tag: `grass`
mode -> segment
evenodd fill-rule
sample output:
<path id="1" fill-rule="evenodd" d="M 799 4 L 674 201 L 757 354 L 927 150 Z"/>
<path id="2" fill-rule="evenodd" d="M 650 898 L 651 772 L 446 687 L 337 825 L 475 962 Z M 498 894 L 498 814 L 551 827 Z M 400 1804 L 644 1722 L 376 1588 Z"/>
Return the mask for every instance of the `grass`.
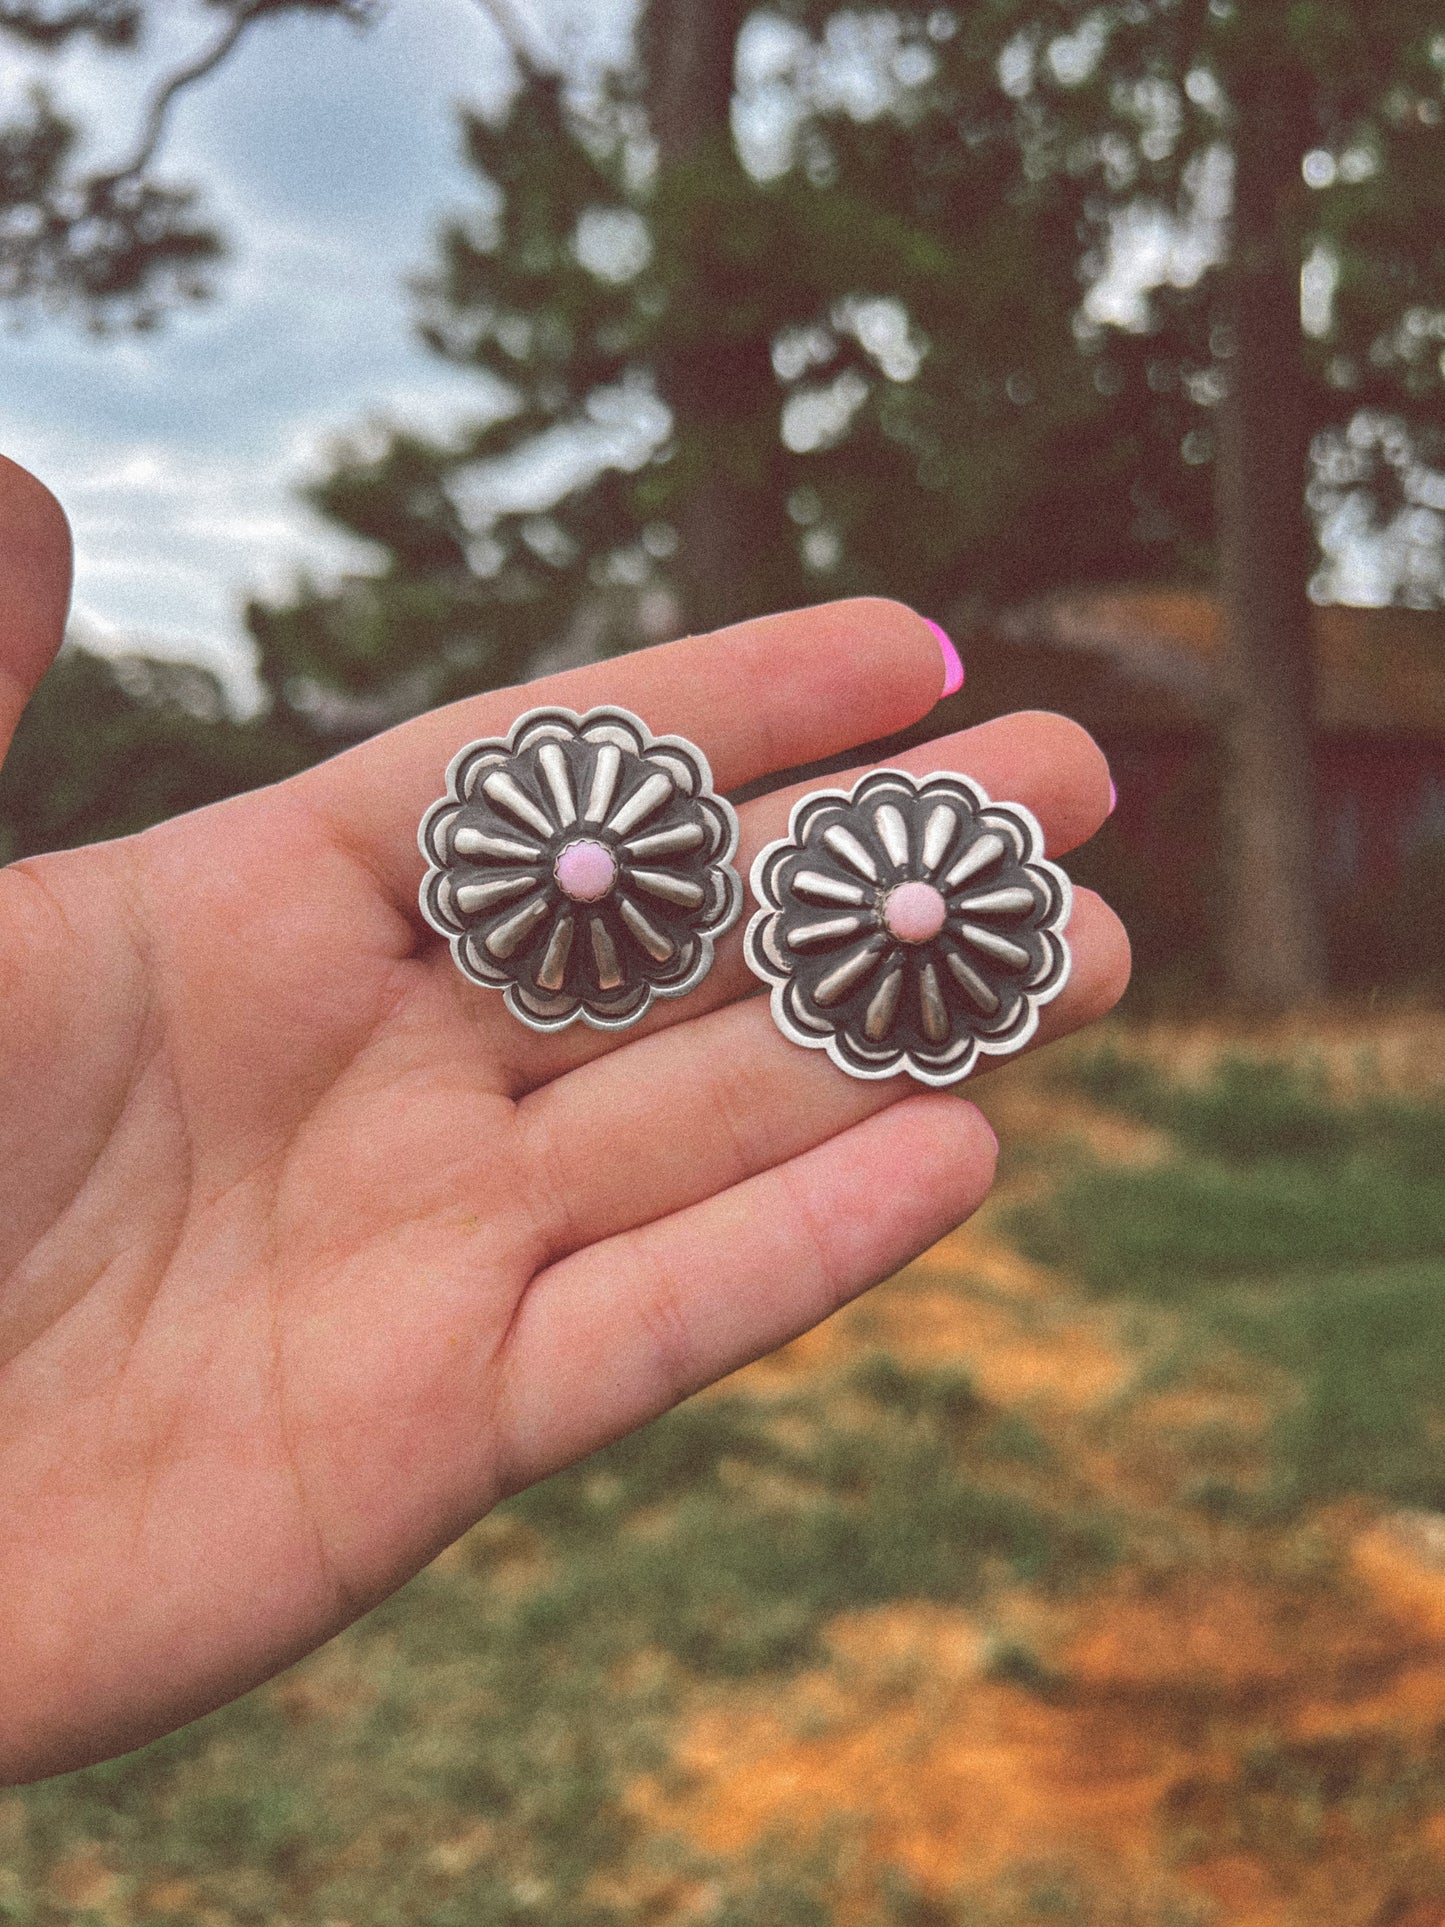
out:
<path id="1" fill-rule="evenodd" d="M 767 1399 L 714 1394 L 514 1500 L 402 1593 L 285 1680 L 137 1755 L 22 1792 L 9 1805 L 13 1846 L 0 1856 L 0 1920 L 12 1927 L 60 1927 L 95 1919 L 76 1856 L 119 1873 L 109 1917 L 134 1922 L 364 1922 L 370 1927 L 608 1927 L 640 1916 L 599 1894 L 599 1878 L 629 1868 L 643 1849 L 620 1795 L 633 1776 L 664 1764 L 667 1715 L 686 1683 L 787 1673 L 820 1658 L 819 1634 L 839 1613 L 902 1599 L 974 1601 L 1001 1579 L 1065 1590 L 1113 1556 L 1108 1522 L 1041 1506 L 1014 1477 L 1036 1478 L 1039 1449 L 1023 1427 L 1000 1421 L 959 1371 L 912 1370 L 873 1354 L 848 1370 Z M 761 1885 L 749 1923 L 822 1921 L 822 1884 L 796 1873 Z"/>
<path id="2" fill-rule="evenodd" d="M 1382 1836 L 1391 1839 L 1409 1860 L 1412 1833 L 1440 1809 L 1445 1796 L 1445 1733 L 1417 1736 L 1386 1734 L 1331 1735 L 1302 1740 L 1262 1735 L 1222 1771 L 1204 1770 L 1179 1782 L 1167 1803 L 1181 1850 L 1188 1853 L 1191 1838 L 1259 1857 L 1278 1871 L 1315 1862 L 1329 1843 L 1348 1852 L 1377 1850 Z M 1412 1898 L 1433 1902 L 1433 1911 L 1445 1906 L 1445 1878 L 1439 1868 L 1413 1868 Z"/>
<path id="3" fill-rule="evenodd" d="M 1421 1505 L 1445 1505 L 1445 1106 L 1372 1094 L 1347 1102 L 1331 1098 L 1322 1073 L 1311 1068 L 1226 1058 L 1203 1084 L 1171 1082 L 1153 1062 L 1109 1051 L 1081 1061 L 1069 1076 L 1093 1101 L 1166 1133 L 1173 1149 L 1163 1161 L 1128 1169 L 1082 1160 L 1042 1204 L 1012 1213 L 1012 1233 L 1028 1256 L 1067 1271 L 1096 1293 L 1169 1305 L 1182 1316 L 1196 1343 L 1226 1343 L 1290 1376 L 1299 1390 L 1275 1423 L 1276 1497 L 1294 1503 L 1358 1493 Z"/>
<path id="4" fill-rule="evenodd" d="M 1445 1168 L 1445 1103 L 1407 1100 L 1381 1091 L 1345 1102 L 1331 1096 L 1322 1066 L 1227 1055 L 1202 1084 L 1171 1079 L 1155 1060 L 1109 1047 L 1071 1063 L 1065 1081 L 1103 1107 L 1167 1130 L 1183 1148 L 1238 1166 L 1274 1160 L 1299 1160 L 1328 1165 L 1362 1153 L 1377 1153 L 1394 1166 L 1424 1178 Z"/>
<path id="5" fill-rule="evenodd" d="M 798 1666 L 817 1657 L 817 1633 L 838 1614 L 903 1598 L 963 1602 L 977 1597 L 991 1568 L 1049 1587 L 1067 1583 L 1111 1557 L 1107 1523 L 1048 1512 L 1001 1480 L 962 1471 L 964 1461 L 1001 1468 L 1018 1452 L 1013 1428 L 995 1424 L 965 1376 L 955 1372 L 906 1371 L 891 1358 L 867 1357 L 832 1387 L 769 1403 L 718 1396 L 683 1407 L 662 1423 L 599 1454 L 582 1471 L 550 1481 L 514 1502 L 512 1516 L 568 1549 L 566 1564 L 528 1607 L 529 1636 L 571 1642 L 578 1619 L 605 1596 L 607 1625 L 623 1651 L 645 1642 L 699 1673 L 735 1677 Z M 791 1443 L 788 1434 L 801 1428 L 807 1443 Z"/>
<path id="6" fill-rule="evenodd" d="M 647 1821 L 630 1789 L 680 1784 L 675 1745 L 685 1708 L 783 1703 L 812 1680 L 854 1678 L 829 1635 L 841 1617 L 888 1606 L 949 1608 L 984 1630 L 978 1692 L 1011 1695 L 1055 1731 L 1108 1714 L 1078 1702 L 1066 1652 L 1047 1633 L 1063 1614 L 1109 1613 L 1110 1586 L 1210 1587 L 1224 1557 L 1305 1617 L 1334 1600 L 1338 1564 L 1314 1551 L 1302 1578 L 1289 1563 L 1341 1496 L 1445 1509 L 1445 1107 L 1373 1089 L 1344 1102 L 1318 1070 L 1233 1059 L 1192 1083 L 1126 1052 L 1098 1052 L 1067 1071 L 1076 1096 L 1158 1133 L 1155 1161 L 1119 1167 L 1035 1145 L 1008 1227 L 1018 1245 L 1061 1273 L 1057 1301 L 1023 1308 L 1030 1347 L 1090 1315 L 1169 1335 L 1174 1385 L 1205 1390 L 1167 1451 L 1126 1398 L 1063 1422 L 1036 1402 L 995 1406 L 956 1360 L 922 1363 L 858 1342 L 829 1351 L 830 1369 L 738 1380 L 509 1503 L 368 1619 L 269 1688 L 130 1758 L 0 1798 L 0 1927 L 783 1927 L 1216 1927 L 1231 1914 L 1179 1894 L 1176 1870 L 1218 1854 L 1250 1857 L 1297 1884 L 1342 1843 L 1374 1893 L 1445 1905 L 1445 1866 L 1418 1844 L 1445 1797 L 1444 1728 L 1304 1736 L 1263 1712 L 1216 1712 L 1197 1767 L 1179 1774 L 1159 1809 L 1158 1892 L 1093 1864 L 1019 1861 L 943 1896 L 877 1859 L 846 1812 L 819 1836 L 765 1838 L 725 1858 Z M 1264 1403 L 1265 1479 L 1209 1396 L 1242 1384 Z M 949 1702 L 924 1661 L 875 1690 L 917 1698 L 924 1736 Z M 1387 1916 L 1309 1894 L 1288 1926 Z M 1110 1468 L 1138 1462 L 1154 1475 L 1144 1500 Z M 1142 1715 L 1132 1700 L 1118 1714 L 1131 1739 Z"/>
<path id="7" fill-rule="evenodd" d="M 1129 1171 L 1087 1165 L 1041 1209 L 1016 1214 L 1013 1234 L 1028 1256 L 1066 1271 L 1099 1293 L 1128 1294 L 1168 1302 L 1190 1302 L 1222 1281 L 1317 1279 L 1322 1271 L 1445 1258 L 1445 1178 L 1415 1179 L 1374 1158 L 1332 1168 L 1300 1160 L 1273 1159 L 1251 1168 L 1236 1168 L 1200 1157 Z"/>

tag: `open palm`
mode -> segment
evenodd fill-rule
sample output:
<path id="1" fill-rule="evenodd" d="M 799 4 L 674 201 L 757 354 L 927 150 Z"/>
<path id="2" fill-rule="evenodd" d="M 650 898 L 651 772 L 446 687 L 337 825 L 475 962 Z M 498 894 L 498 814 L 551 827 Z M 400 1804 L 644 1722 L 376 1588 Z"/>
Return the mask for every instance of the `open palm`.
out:
<path id="1" fill-rule="evenodd" d="M 399 1585 L 502 1496 L 588 1452 L 817 1321 L 925 1247 L 977 1206 L 993 1175 L 992 1133 L 971 1104 L 900 1080 L 859 1084 L 778 1035 L 733 931 L 704 985 L 625 1034 L 531 1034 L 462 977 L 417 913 L 415 826 L 454 750 L 538 702 L 619 703 L 701 744 L 723 789 L 871 740 L 925 715 L 940 691 L 939 647 L 922 619 L 895 603 L 856 601 L 755 622 L 433 712 L 297 778 L 115 843 L 19 863 L 0 874 L 0 1495 L 0 1780 L 31 1778 L 126 1749 L 235 1695 L 315 1646 Z M 902 760 L 916 770 L 955 768 L 1036 811 L 1055 853 L 1091 834 L 1108 810 L 1108 773 L 1086 734 L 1055 716 L 1024 716 L 970 730 Z M 38 483 L 0 466 L 0 700 L 12 725 L 59 637 L 69 581 L 64 520 Z M 1110 911 L 1081 891 L 1071 926 L 1074 981 L 1044 1017 L 1048 1037 L 1110 1007 L 1127 977 L 1127 943 Z M 740 865 L 785 826 L 792 791 L 745 807 Z"/>

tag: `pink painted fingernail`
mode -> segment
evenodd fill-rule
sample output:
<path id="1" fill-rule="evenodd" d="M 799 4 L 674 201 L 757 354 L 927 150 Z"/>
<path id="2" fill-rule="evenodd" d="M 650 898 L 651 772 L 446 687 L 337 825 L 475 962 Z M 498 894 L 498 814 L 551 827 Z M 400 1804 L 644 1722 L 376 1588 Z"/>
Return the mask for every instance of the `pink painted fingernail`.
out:
<path id="1" fill-rule="evenodd" d="M 942 627 L 931 620 L 925 619 L 938 640 L 943 658 L 945 670 L 945 678 L 941 695 L 946 698 L 962 687 L 965 677 L 964 665 L 954 644 Z"/>
<path id="2" fill-rule="evenodd" d="M 1117 792 L 1115 784 L 1111 776 L 1109 787 L 1109 807 L 1108 814 L 1112 815 L 1117 805 Z"/>

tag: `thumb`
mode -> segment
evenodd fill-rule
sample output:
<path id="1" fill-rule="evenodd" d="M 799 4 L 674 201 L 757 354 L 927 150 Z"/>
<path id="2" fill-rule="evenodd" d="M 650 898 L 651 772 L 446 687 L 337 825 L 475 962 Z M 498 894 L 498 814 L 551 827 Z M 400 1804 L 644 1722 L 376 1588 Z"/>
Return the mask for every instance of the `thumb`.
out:
<path id="1" fill-rule="evenodd" d="M 71 541 L 67 520 L 54 495 L 24 469 L 0 455 L 0 757 L 7 750 L 22 711 L 60 646 L 69 605 L 71 578 Z"/>

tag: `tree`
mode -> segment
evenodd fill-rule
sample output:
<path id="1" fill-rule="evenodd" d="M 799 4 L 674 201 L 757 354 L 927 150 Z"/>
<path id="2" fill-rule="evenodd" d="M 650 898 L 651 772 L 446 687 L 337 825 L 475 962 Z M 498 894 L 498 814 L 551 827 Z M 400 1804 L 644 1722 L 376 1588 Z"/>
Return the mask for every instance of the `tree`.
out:
<path id="1" fill-rule="evenodd" d="M 961 139 L 959 103 L 927 79 L 895 86 L 885 111 L 866 121 L 816 103 L 807 132 L 815 157 L 770 177 L 749 170 L 729 130 L 735 37 L 745 9 L 654 0 L 643 21 L 637 70 L 583 96 L 529 44 L 518 45 L 523 83 L 501 122 L 465 118 L 466 153 L 481 179 L 480 209 L 445 232 L 439 265 L 420 287 L 422 332 L 436 351 L 478 372 L 479 390 L 507 400 L 445 444 L 400 435 L 353 446 L 312 496 L 324 512 L 382 548 L 385 565 L 331 593 L 305 583 L 288 603 L 249 611 L 268 682 L 328 687 L 406 707 L 514 676 L 609 594 L 654 595 L 663 622 L 695 629 L 831 593 L 890 592 L 942 611 L 965 586 L 996 600 L 1053 582 L 1162 571 L 1199 547 L 1209 512 L 1199 473 L 1178 455 L 1190 402 L 1151 391 L 1135 342 L 1080 357 L 1069 322 L 1079 300 L 1074 210 L 1033 193 L 997 85 L 982 90 Z"/>
<path id="2" fill-rule="evenodd" d="M 224 690 L 212 673 L 195 665 L 140 657 L 103 658 L 73 644 L 64 649 L 28 706 L 0 774 L 0 862 L 138 831 L 165 818 L 292 774 L 325 753 L 326 745 L 283 711 L 239 721 L 230 713 Z"/>
<path id="3" fill-rule="evenodd" d="M 964 13 L 954 59 L 964 70 L 996 65 L 1015 101 L 1017 136 L 1036 173 L 1076 200 L 1098 244 L 1126 205 L 1147 199 L 1197 228 L 1210 178 L 1225 160 L 1233 179 L 1229 207 L 1216 209 L 1213 258 L 1188 290 L 1172 290 L 1146 321 L 1166 379 L 1187 381 L 1215 410 L 1217 578 L 1232 662 L 1226 959 L 1230 987 L 1248 1004 L 1277 1008 L 1317 991 L 1324 983 L 1310 752 L 1312 680 L 1309 586 L 1316 548 L 1304 513 L 1314 476 L 1310 452 L 1342 443 L 1348 422 L 1382 421 L 1412 449 L 1416 473 L 1445 422 L 1436 347 L 1445 308 L 1445 183 L 1440 136 L 1445 41 L 1436 10 L 1416 0 L 1366 6 L 1347 0 L 1280 6 L 1265 0 L 1118 0 L 1087 8 L 1061 0 L 1016 0 L 1016 4 Z M 1300 323 L 1301 268 L 1339 277 L 1333 309 L 1307 338 Z"/>
<path id="4" fill-rule="evenodd" d="M 355 443 L 314 496 L 324 510 L 380 547 L 383 566 L 335 591 L 303 583 L 289 603 L 249 612 L 276 704 L 319 729 L 352 734 L 427 702 L 522 675 L 550 647 L 606 647 L 656 627 L 700 626 L 833 592 L 890 591 L 943 612 L 966 592 L 992 602 L 1088 579 L 1217 573 L 1233 659 L 1227 974 L 1247 1002 L 1278 1006 L 1318 988 L 1323 969 L 1313 852 L 1308 585 L 1318 556 L 1305 512 L 1405 505 L 1439 533 L 1428 463 L 1445 440 L 1438 361 L 1445 299 L 1438 144 L 1445 42 L 1423 0 L 1314 0 L 1284 9 L 1259 0 L 1004 0 L 989 9 L 901 6 L 859 15 L 826 0 L 780 4 L 801 32 L 788 74 L 796 126 L 789 166 L 750 169 L 727 125 L 743 5 L 650 0 L 633 71 L 583 89 L 537 41 L 510 0 L 483 0 L 515 47 L 523 83 L 503 121 L 464 120 L 480 193 L 419 290 L 421 328 L 436 351 L 474 370 L 488 411 L 443 444 L 405 435 Z M 1193 262 L 1166 277 L 1128 326 L 1107 325 L 1087 296 L 1127 225 L 1148 215 L 1188 241 Z M 852 36 L 880 78 L 871 109 L 851 112 L 819 82 L 827 46 Z M 1438 592 L 1426 542 L 1408 592 Z M 1310 334 L 1300 328 L 1301 266 L 1316 289 Z"/>
<path id="5" fill-rule="evenodd" d="M 424 529 L 452 532 L 453 587 L 428 568 L 429 591 L 468 607 L 469 676 L 505 673 L 518 648 L 553 638 L 598 577 L 665 582 L 693 624 L 830 590 L 884 589 L 942 608 L 965 586 L 992 599 L 1099 576 L 1217 573 L 1232 657 L 1226 975 L 1245 1002 L 1276 1007 L 1319 988 L 1323 969 L 1313 847 L 1308 589 L 1317 554 L 1304 506 L 1410 492 L 1442 428 L 1438 355 L 1445 270 L 1438 149 L 1444 38 L 1422 0 L 1275 7 L 1260 0 L 1013 0 L 988 9 L 896 8 L 864 18 L 814 0 L 784 8 L 822 44 L 840 24 L 872 23 L 896 81 L 886 110 L 859 119 L 808 93 L 805 58 L 794 72 L 800 122 L 793 166 L 780 179 L 755 179 L 722 133 L 722 46 L 739 13 L 656 0 L 643 21 L 641 82 L 589 118 L 535 65 L 505 125 L 468 124 L 471 159 L 498 192 L 485 231 L 455 227 L 425 297 L 425 328 L 437 349 L 513 385 L 512 412 L 446 450 L 408 443 L 344 463 L 317 499 L 354 528 L 359 496 L 390 555 L 390 595 L 418 586 L 410 555 Z M 513 514 L 488 495 L 485 473 L 629 391 L 667 409 L 655 445 Z M 1127 328 L 1103 325 L 1081 300 L 1128 219 L 1151 213 L 1189 241 L 1194 257 Z M 1329 313 L 1301 332 L 1300 271 L 1337 281 Z M 639 107 L 655 128 L 657 163 L 645 176 L 625 165 Z M 346 630 L 345 599 L 314 597 L 292 615 Z M 609 223 L 619 255 L 592 274 L 578 246 Z M 372 611 L 401 657 L 416 662 L 402 632 Z M 254 612 L 263 639 L 290 617 Z"/>
<path id="6" fill-rule="evenodd" d="M 208 289 L 207 271 L 222 250 L 219 236 L 201 219 L 195 190 L 159 180 L 153 170 L 173 104 L 184 91 L 213 73 L 257 24 L 285 12 L 336 13 L 360 23 L 370 17 L 374 0 L 205 0 L 216 27 L 200 49 L 158 78 L 131 150 L 123 160 L 103 170 L 82 171 L 76 164 L 80 130 L 58 110 L 50 92 L 38 84 L 0 129 L 0 301 L 79 315 L 99 331 L 120 323 L 148 327 L 175 300 L 200 298 Z M 161 8 L 142 0 L 0 0 L 0 40 L 46 55 L 82 39 L 118 55 L 143 51 Z"/>
<path id="7" fill-rule="evenodd" d="M 706 328 L 695 339 L 673 337 L 658 356 L 654 377 L 677 423 L 713 425 L 715 458 L 699 469 L 676 503 L 677 564 L 673 575 L 689 628 L 715 629 L 740 612 L 736 598 L 749 577 L 749 533 L 758 476 L 728 458 L 746 432 L 759 356 L 769 345 L 747 331 L 722 339 Z M 736 42 L 751 0 L 655 0 L 642 14 L 639 51 L 658 169 L 669 184 L 733 172 L 731 124 Z M 711 232 L 714 242 L 725 242 L 739 231 L 722 228 Z M 734 266 L 745 274 L 751 262 Z"/>

